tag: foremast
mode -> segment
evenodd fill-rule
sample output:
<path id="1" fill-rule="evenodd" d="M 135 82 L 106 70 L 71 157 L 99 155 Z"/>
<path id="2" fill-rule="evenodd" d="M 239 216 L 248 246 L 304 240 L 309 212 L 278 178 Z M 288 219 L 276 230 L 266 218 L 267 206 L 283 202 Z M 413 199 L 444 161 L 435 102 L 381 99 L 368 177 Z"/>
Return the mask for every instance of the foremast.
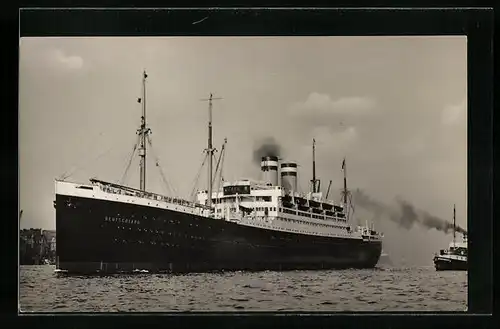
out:
<path id="1" fill-rule="evenodd" d="M 139 136 L 140 144 L 139 150 L 140 164 L 140 190 L 145 192 L 146 188 L 146 149 L 148 134 L 152 131 L 146 125 L 146 84 L 147 74 L 144 69 L 142 80 L 142 97 L 138 98 L 138 103 L 141 103 L 142 107 L 142 112 L 140 128 L 136 131 Z"/>
<path id="2" fill-rule="evenodd" d="M 209 99 L 202 99 L 202 101 L 209 101 L 208 116 L 208 143 L 206 151 L 208 158 L 208 168 L 207 181 L 208 185 L 207 190 L 208 190 L 207 201 L 207 206 L 211 209 L 212 198 L 213 180 L 212 182 L 213 176 L 213 169 L 212 171 L 213 163 L 213 157 L 215 150 L 213 147 L 212 136 L 212 100 L 219 100 L 223 98 L 214 98 L 211 92 Z"/>

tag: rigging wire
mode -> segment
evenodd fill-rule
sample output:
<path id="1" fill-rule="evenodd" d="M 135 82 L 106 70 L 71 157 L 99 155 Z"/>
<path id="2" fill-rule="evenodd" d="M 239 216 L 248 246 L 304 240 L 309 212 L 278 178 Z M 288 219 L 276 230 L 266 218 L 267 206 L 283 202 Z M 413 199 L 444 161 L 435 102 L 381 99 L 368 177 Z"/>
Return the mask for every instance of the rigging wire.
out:
<path id="1" fill-rule="evenodd" d="M 346 215 L 346 219 L 348 220 L 354 215 L 355 211 L 354 202 L 353 204 L 352 198 L 352 194 L 348 189 L 347 191 L 347 207 L 348 208 L 344 209 Z M 346 194 L 344 190 L 345 189 L 341 189 L 340 197 L 340 201 L 338 203 L 342 204 L 344 201 L 344 195 Z"/>
<path id="2" fill-rule="evenodd" d="M 221 165 L 219 173 L 219 178 L 217 187 L 217 191 L 219 191 L 221 183 L 223 184 L 224 180 L 223 175 L 223 167 L 226 151 L 226 147 L 227 139 L 225 139 L 224 143 L 221 150 L 221 154 L 219 158 L 219 161 L 221 161 Z M 217 197 L 219 195 L 217 192 Z"/>
<path id="3" fill-rule="evenodd" d="M 194 200 L 195 196 L 195 192 L 201 172 L 208 158 L 208 152 L 204 152 L 204 157 L 203 161 L 195 178 L 193 181 L 192 188 L 192 190 L 190 194 L 190 200 Z"/>
<path id="4" fill-rule="evenodd" d="M 225 147 L 227 143 L 227 137 L 226 139 L 225 137 L 224 142 L 221 148 L 221 151 L 218 158 L 214 176 L 212 180 L 212 186 L 215 182 L 215 181 L 220 164 L 224 154 L 225 154 Z M 221 169 L 219 173 L 219 176 L 222 177 L 222 166 Z M 215 157 L 214 155 L 214 159 L 215 161 Z"/>
<path id="5" fill-rule="evenodd" d="M 217 163 L 214 174 L 212 180 L 212 185 L 214 185 L 217 175 L 219 168 L 220 162 L 223 154 L 223 150 L 222 149 L 218 159 L 217 160 L 214 154 L 213 158 L 214 162 L 217 161 Z"/>
<path id="6" fill-rule="evenodd" d="M 129 159 L 128 163 L 122 176 L 120 180 L 119 179 L 119 184 L 122 185 L 124 184 L 126 178 L 132 162 L 137 149 L 137 148 L 139 141 L 139 137 L 138 137 L 136 142 L 135 143 Z"/>
<path id="7" fill-rule="evenodd" d="M 176 189 L 173 185 L 172 183 L 169 183 L 163 170 L 159 162 L 159 158 L 155 155 L 156 161 L 156 165 L 158 168 L 163 182 L 167 190 L 167 194 L 169 190 L 171 192 L 173 196 L 178 196 L 178 193 Z M 149 141 L 151 146 L 152 153 L 154 154 L 153 150 L 150 139 Z"/>
<path id="8" fill-rule="evenodd" d="M 218 171 L 218 167 L 222 154 L 222 150 L 221 153 L 219 155 L 218 161 L 215 155 L 213 155 L 213 159 L 214 163 L 217 162 L 217 166 L 215 171 L 213 174 L 212 179 L 211 185 L 212 183 L 212 192 L 215 191 L 216 193 L 216 200 L 219 194 L 219 187 L 215 188 L 215 184 L 217 176 Z"/>
<path id="9" fill-rule="evenodd" d="M 172 192 L 173 195 L 176 196 L 177 192 L 175 188 L 170 184 L 169 184 L 163 171 L 162 168 L 159 163 L 159 159 L 156 155 L 153 148 L 152 141 L 150 135 L 147 135 L 147 141 L 151 148 L 151 154 L 152 152 L 154 159 L 155 157 L 155 164 L 158 168 L 163 182 L 168 191 Z"/>
<path id="10" fill-rule="evenodd" d="M 62 175 L 61 173 L 60 179 L 63 180 L 69 177 L 76 172 L 75 168 L 78 169 L 78 166 L 75 165 L 70 168 L 71 169 L 66 170 Z M 81 152 L 84 154 L 88 154 L 89 153 L 91 149 L 102 135 L 103 135 L 104 131 L 101 131 L 96 137 L 96 138 L 92 140 L 92 143 L 89 143 L 87 148 L 85 152 Z"/>
<path id="11" fill-rule="evenodd" d="M 349 215 L 354 215 L 355 210 L 354 205 L 352 201 L 352 192 L 351 194 L 349 190 L 348 192 L 349 204 L 350 208 L 349 211 L 350 212 Z M 352 214 L 350 211 L 352 209 Z"/>
<path id="12" fill-rule="evenodd" d="M 93 162 L 94 162 L 101 158 L 105 155 L 109 153 L 116 145 L 113 145 L 104 152 L 102 153 L 92 160 L 85 163 L 85 165 L 81 166 L 73 166 L 74 170 L 64 174 L 60 177 L 60 180 L 64 180 L 75 174 L 77 171 L 83 169 L 89 165 Z"/>
<path id="13" fill-rule="evenodd" d="M 221 151 L 218 158 L 216 167 L 214 176 L 212 182 L 212 184 L 214 184 L 217 176 L 218 171 L 219 173 L 219 177 L 222 177 L 222 166 L 220 171 L 219 172 L 219 167 L 221 163 L 221 159 L 222 159 L 225 152 L 225 147 L 226 141 L 225 141 L 221 148 Z M 214 160 L 216 160 L 215 157 L 214 155 Z"/>

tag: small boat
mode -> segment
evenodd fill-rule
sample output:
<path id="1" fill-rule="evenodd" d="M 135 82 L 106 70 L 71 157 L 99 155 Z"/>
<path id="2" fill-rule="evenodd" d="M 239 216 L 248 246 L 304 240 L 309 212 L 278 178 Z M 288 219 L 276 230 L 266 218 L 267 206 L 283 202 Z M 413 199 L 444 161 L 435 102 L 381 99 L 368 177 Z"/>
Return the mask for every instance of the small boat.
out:
<path id="1" fill-rule="evenodd" d="M 456 241 L 455 216 L 456 211 L 454 206 L 453 225 L 453 240 L 450 244 L 448 250 L 440 250 L 439 254 L 436 254 L 433 259 L 435 268 L 438 271 L 447 270 L 451 270 L 458 271 L 456 270 L 467 271 L 467 252 L 468 248 L 467 241 L 467 236 L 464 232 L 463 239 L 460 243 Z"/>

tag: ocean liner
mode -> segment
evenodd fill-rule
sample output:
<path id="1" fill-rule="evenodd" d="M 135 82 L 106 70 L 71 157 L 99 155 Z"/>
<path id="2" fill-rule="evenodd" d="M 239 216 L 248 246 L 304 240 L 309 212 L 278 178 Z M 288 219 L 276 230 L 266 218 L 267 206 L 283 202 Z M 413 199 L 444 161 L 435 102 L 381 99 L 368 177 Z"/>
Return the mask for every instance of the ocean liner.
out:
<path id="1" fill-rule="evenodd" d="M 456 226 L 455 222 L 456 218 L 456 210 L 454 205 L 453 218 L 453 241 L 449 243 L 449 248 L 446 250 L 440 250 L 439 255 L 436 254 L 433 259 L 435 268 L 437 271 L 448 270 L 460 270 L 464 271 L 467 270 L 467 252 L 468 248 L 467 239 L 467 234 L 463 232 L 463 238 L 461 242 L 456 242 Z"/>
<path id="2" fill-rule="evenodd" d="M 261 158 L 261 179 L 253 180 L 243 179 L 231 182 L 215 179 L 219 170 L 226 140 L 221 150 L 214 175 L 213 165 L 215 149 L 212 144 L 212 101 L 217 98 L 209 97 L 208 143 L 205 154 L 208 161 L 207 189 L 193 193 L 193 200 L 181 199 L 150 192 L 146 188 L 146 145 L 151 145 L 149 137 L 150 130 L 146 124 L 146 71 L 142 78 L 142 97 L 138 99 L 142 106 L 141 124 L 137 132 L 140 163 L 140 187 L 136 188 L 93 178 L 88 185 L 56 178 L 54 204 L 56 215 L 57 245 L 56 271 L 76 274 L 146 272 L 199 272 L 219 270 L 283 270 L 308 269 L 375 268 L 381 253 L 383 235 L 367 223 L 361 226 L 352 222 L 352 198 L 347 188 L 346 163 L 344 158 L 342 165 L 344 184 L 341 203 L 327 200 L 331 183 L 324 199 L 315 171 L 315 140 L 312 145 L 313 161 L 313 176 L 309 193 L 299 193 L 297 187 L 298 163 L 283 161 L 273 154 Z"/>

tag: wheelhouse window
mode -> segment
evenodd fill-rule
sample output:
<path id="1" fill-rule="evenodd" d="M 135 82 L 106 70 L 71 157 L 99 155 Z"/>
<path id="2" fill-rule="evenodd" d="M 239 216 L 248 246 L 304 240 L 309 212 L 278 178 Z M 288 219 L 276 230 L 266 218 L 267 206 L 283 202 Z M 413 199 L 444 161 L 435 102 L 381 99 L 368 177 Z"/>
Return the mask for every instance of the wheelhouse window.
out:
<path id="1" fill-rule="evenodd" d="M 238 186 L 225 186 L 223 189 L 224 196 L 225 195 L 231 195 L 240 194 L 238 195 L 250 194 L 250 186 L 246 185 L 240 186 L 236 185 Z"/>

